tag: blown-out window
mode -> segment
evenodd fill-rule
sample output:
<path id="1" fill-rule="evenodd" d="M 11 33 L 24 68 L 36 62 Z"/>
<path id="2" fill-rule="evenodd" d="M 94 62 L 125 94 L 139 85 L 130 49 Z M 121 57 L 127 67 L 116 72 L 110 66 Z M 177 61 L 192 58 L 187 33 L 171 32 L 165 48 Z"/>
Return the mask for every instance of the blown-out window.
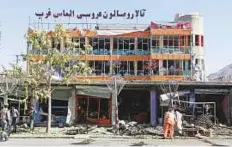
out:
<path id="1" fill-rule="evenodd" d="M 195 46 L 199 46 L 200 44 L 200 36 L 199 35 L 195 35 Z"/>

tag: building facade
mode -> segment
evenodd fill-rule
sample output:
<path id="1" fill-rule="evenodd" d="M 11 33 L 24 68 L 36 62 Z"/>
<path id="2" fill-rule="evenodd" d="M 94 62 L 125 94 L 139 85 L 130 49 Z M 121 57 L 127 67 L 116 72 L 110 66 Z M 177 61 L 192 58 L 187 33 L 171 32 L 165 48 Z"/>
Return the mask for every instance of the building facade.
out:
<path id="1" fill-rule="evenodd" d="M 119 74 L 127 80 L 140 80 L 163 81 L 170 79 L 179 80 L 183 80 L 187 77 L 193 77 L 197 80 L 204 80 L 204 43 L 203 22 L 203 18 L 198 14 L 181 15 L 177 14 L 174 22 L 169 22 L 159 23 L 153 22 L 149 25 L 97 25 L 92 29 L 81 29 L 75 28 L 67 30 L 67 33 L 71 36 L 73 41 L 80 43 L 81 48 L 84 48 L 84 45 L 90 45 L 94 48 L 83 58 L 93 70 L 93 73 L 87 77 L 91 80 L 107 80 L 107 77 Z M 38 50 L 29 48 L 28 52 L 36 56 L 44 54 L 44 50 Z M 60 45 L 61 51 L 65 53 L 72 54 L 78 56 L 79 52 L 73 52 L 65 50 L 65 45 Z M 52 30 L 47 30 L 49 34 Z"/>
<path id="2" fill-rule="evenodd" d="M 82 29 L 75 27 L 67 29 L 67 33 L 72 37 L 72 41 L 80 44 L 80 47 L 84 49 L 86 45 L 91 45 L 93 49 L 85 54 L 82 58 L 94 71 L 86 77 L 77 74 L 77 79 L 88 79 L 93 82 L 106 81 L 113 75 L 121 75 L 127 81 L 142 81 L 161 82 L 169 80 L 184 81 L 188 80 L 195 81 L 204 81 L 205 77 L 204 72 L 205 68 L 204 61 L 204 36 L 203 17 L 197 13 L 184 15 L 177 14 L 173 21 L 169 22 L 152 22 L 147 25 L 108 25 L 96 24 L 94 28 Z M 84 91 L 79 87 L 75 92 L 71 92 L 69 100 L 67 99 L 72 107 L 68 106 L 68 111 L 72 112 L 72 119 L 83 121 L 84 111 L 80 110 L 90 111 L 90 108 L 97 112 L 95 116 L 88 120 L 94 123 L 96 118 L 98 123 L 104 123 L 108 124 L 111 116 L 112 106 L 112 96 L 103 93 L 104 89 L 97 89 L 91 92 Z M 120 117 L 126 110 L 131 117 L 131 113 L 137 107 L 141 107 L 141 112 L 138 112 L 132 120 L 140 121 L 147 116 L 146 112 L 149 112 L 149 119 L 152 124 L 156 124 L 158 109 L 157 89 L 145 89 L 136 91 L 124 91 L 119 95 L 118 102 L 120 103 L 119 112 Z M 28 45 L 28 53 L 36 58 L 46 54 L 46 50 L 37 50 Z M 66 50 L 64 44 L 60 44 L 60 51 L 66 54 L 70 54 L 78 57 L 81 53 L 78 51 Z M 130 100 L 125 100 L 124 97 L 135 97 Z M 49 35 L 53 30 L 46 30 Z M 95 115 L 87 112 L 87 116 Z M 102 94 L 96 94 L 97 92 L 102 91 Z M 133 104 L 129 109 L 128 104 Z M 59 97 L 60 94 L 55 97 Z"/>

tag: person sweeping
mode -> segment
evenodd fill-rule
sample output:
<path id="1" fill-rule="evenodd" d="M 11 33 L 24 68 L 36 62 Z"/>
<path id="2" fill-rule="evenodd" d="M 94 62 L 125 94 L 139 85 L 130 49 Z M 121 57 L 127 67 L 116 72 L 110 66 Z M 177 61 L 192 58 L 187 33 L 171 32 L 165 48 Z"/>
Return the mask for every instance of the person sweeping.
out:
<path id="1" fill-rule="evenodd" d="M 173 108 L 169 108 L 169 109 L 166 113 L 164 119 L 164 139 L 168 138 L 166 137 L 172 137 L 170 138 L 174 139 L 174 127 L 177 121 L 176 122 L 176 118 L 175 113 Z"/>

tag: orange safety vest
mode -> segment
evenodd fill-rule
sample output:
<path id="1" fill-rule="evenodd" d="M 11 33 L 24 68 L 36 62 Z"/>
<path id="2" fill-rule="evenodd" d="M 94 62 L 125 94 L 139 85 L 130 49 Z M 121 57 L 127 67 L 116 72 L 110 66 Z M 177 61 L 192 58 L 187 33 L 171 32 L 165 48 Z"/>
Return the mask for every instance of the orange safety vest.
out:
<path id="1" fill-rule="evenodd" d="M 165 122 L 169 124 L 174 125 L 175 123 L 175 114 L 171 112 L 167 112 L 165 118 Z"/>

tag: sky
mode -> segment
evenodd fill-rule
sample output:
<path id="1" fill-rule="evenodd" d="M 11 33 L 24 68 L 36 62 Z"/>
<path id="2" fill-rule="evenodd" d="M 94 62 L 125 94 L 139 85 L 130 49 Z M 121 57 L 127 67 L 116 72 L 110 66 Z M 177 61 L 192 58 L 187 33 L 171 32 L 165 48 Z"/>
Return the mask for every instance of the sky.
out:
<path id="1" fill-rule="evenodd" d="M 63 9 L 68 10 L 72 9 L 79 13 L 88 13 L 102 11 L 112 11 L 116 9 L 121 11 L 132 12 L 136 9 L 146 9 L 145 17 L 139 19 L 137 23 L 148 24 L 152 21 L 173 21 L 174 17 L 176 13 L 184 13 L 199 12 L 204 17 L 205 55 L 206 73 L 208 74 L 219 70 L 232 62 L 231 54 L 232 32 L 232 17 L 230 16 L 232 13 L 232 0 L 153 0 L 1 0 L 0 5 L 0 16 L 2 36 L 1 39 L 0 60 L 0 64 L 6 66 L 15 61 L 17 55 L 26 52 L 26 41 L 24 35 L 25 35 L 29 25 L 29 16 L 31 21 L 36 20 L 35 12 L 47 12 L 49 7 L 53 11 L 62 11 Z M 110 23 L 136 23 L 136 20 L 131 21 L 120 19 L 113 19 Z M 109 23 L 107 20 L 98 20 L 99 23 Z M 80 20 L 72 19 L 71 22 L 81 22 Z"/>

